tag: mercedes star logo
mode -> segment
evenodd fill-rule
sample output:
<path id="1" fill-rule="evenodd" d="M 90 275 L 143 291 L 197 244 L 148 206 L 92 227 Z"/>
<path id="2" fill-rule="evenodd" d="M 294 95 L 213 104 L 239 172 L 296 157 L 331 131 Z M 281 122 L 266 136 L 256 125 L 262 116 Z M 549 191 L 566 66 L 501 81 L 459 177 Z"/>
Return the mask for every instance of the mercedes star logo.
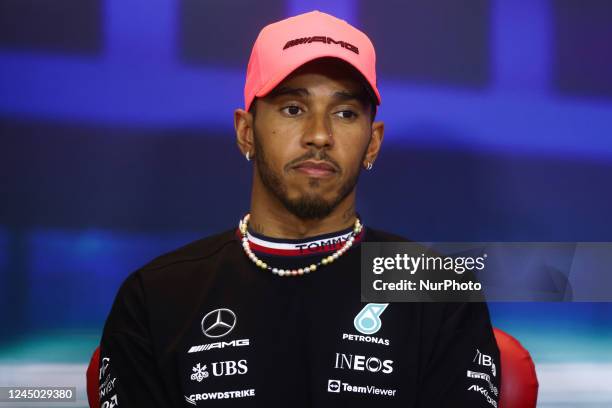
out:
<path id="1" fill-rule="evenodd" d="M 237 318 L 234 312 L 226 308 L 219 308 L 207 313 L 202 320 L 201 325 L 203 333 L 210 338 L 217 338 L 222 337 L 230 333 L 235 326 Z"/>

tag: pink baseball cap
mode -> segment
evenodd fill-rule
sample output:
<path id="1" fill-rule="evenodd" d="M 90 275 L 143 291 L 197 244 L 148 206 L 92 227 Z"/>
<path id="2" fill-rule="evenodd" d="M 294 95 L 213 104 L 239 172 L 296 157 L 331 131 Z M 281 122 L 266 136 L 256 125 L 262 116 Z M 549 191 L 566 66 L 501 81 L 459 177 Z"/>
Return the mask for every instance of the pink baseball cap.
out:
<path id="1" fill-rule="evenodd" d="M 382 102 L 376 85 L 375 52 L 373 44 L 365 34 L 345 21 L 328 14 L 316 10 L 279 21 L 268 25 L 261 30 L 254 44 L 248 64 L 244 92 L 246 110 L 248 111 L 255 97 L 262 97 L 272 90 L 292 72 L 304 64 L 320 57 L 335 57 L 347 62 L 359 71 L 368 83 L 375 95 L 377 104 Z"/>

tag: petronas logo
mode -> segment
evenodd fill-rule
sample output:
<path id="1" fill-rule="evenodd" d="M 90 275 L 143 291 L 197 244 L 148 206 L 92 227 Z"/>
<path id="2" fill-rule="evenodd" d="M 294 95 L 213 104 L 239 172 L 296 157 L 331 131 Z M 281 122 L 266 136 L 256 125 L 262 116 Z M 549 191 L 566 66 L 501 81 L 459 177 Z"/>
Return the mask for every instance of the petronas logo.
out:
<path id="1" fill-rule="evenodd" d="M 356 316 L 354 320 L 354 326 L 356 330 L 365 335 L 372 335 L 379 331 L 382 325 L 380 318 L 380 316 L 384 311 L 388 305 L 388 303 L 368 303 Z"/>

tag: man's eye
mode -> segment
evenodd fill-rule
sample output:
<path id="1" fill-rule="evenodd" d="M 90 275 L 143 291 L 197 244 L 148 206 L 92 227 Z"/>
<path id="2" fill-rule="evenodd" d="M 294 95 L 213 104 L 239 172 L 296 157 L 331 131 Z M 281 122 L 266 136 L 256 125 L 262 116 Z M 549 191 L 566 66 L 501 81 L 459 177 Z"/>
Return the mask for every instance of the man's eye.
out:
<path id="1" fill-rule="evenodd" d="M 291 116 L 294 116 L 300 113 L 301 112 L 301 108 L 300 107 L 291 105 L 293 106 L 288 106 L 282 109 L 282 111 Z"/>
<path id="2" fill-rule="evenodd" d="M 336 113 L 337 116 L 338 114 L 341 118 L 345 119 L 349 119 L 353 118 L 357 116 L 355 112 L 348 110 L 344 110 Z"/>

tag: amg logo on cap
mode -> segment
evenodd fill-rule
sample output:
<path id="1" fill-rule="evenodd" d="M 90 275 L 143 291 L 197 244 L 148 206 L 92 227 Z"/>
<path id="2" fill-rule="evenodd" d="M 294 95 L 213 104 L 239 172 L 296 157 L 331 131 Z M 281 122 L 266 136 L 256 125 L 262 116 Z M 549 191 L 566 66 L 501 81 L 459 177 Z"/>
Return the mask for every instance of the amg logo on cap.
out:
<path id="1" fill-rule="evenodd" d="M 343 41 L 336 41 L 330 37 L 324 36 L 313 36 L 311 37 L 306 37 L 294 39 L 287 42 L 283 48 L 283 50 L 297 45 L 315 42 L 321 42 L 326 44 L 330 44 L 332 43 L 340 45 L 341 47 L 351 51 L 359 55 L 359 51 L 357 47 L 347 42 Z"/>

